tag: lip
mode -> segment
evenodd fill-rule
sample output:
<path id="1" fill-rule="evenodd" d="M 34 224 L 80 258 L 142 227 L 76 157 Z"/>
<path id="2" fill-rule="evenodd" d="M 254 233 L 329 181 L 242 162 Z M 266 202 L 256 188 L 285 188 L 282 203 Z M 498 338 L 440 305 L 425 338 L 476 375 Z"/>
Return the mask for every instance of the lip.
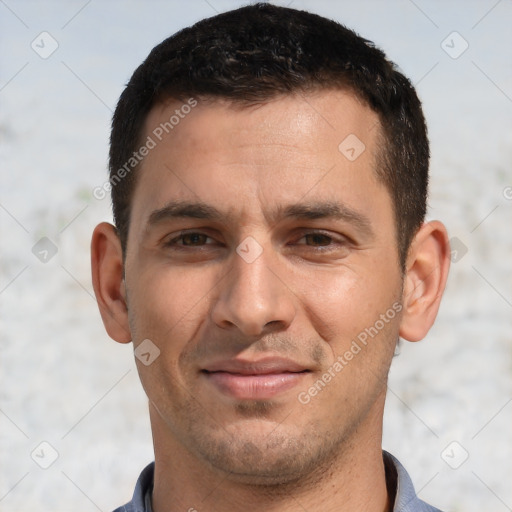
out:
<path id="1" fill-rule="evenodd" d="M 235 359 L 220 361 L 207 366 L 201 372 L 207 380 L 222 393 L 237 399 L 248 400 L 260 400 L 272 398 L 296 386 L 310 371 L 307 367 L 288 359 L 277 357 L 267 357 L 254 361 Z"/>
<path id="2" fill-rule="evenodd" d="M 265 357 L 255 360 L 241 359 L 239 358 L 223 360 L 207 365 L 203 370 L 207 372 L 225 372 L 244 375 L 262 375 L 267 374 L 290 373 L 302 372 L 309 368 L 289 359 L 281 357 Z"/>

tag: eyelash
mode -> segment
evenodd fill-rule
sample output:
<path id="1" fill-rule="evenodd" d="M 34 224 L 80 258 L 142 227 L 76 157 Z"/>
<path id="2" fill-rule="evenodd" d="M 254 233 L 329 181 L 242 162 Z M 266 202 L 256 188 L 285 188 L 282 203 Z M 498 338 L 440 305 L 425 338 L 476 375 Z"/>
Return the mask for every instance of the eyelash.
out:
<path id="1" fill-rule="evenodd" d="M 325 245 L 319 245 L 297 244 L 309 247 L 316 248 L 319 252 L 331 250 L 334 244 L 347 244 L 347 238 L 341 236 L 338 240 L 332 235 L 320 230 L 314 230 L 312 231 L 303 232 L 301 237 L 297 240 L 301 240 L 308 236 L 322 236 L 329 239 L 329 243 Z M 164 247 L 170 247 L 177 248 L 180 250 L 186 250 L 190 248 L 202 248 L 206 245 L 212 245 L 214 244 L 186 245 L 180 245 L 176 242 L 183 241 L 184 236 L 191 235 L 198 235 L 206 237 L 208 239 L 214 239 L 201 231 L 191 231 L 189 232 L 183 232 L 178 236 L 164 243 Z"/>

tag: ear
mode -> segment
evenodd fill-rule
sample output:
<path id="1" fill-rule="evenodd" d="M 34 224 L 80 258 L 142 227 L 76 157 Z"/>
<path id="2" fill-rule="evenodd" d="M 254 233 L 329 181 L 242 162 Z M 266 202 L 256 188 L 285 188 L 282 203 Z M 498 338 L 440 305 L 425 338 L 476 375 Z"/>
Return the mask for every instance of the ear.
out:
<path id="1" fill-rule="evenodd" d="M 121 244 L 115 228 L 111 224 L 104 222 L 95 227 L 91 243 L 91 261 L 93 286 L 102 319 L 106 330 L 110 337 L 120 343 L 127 343 L 131 341 L 131 336 L 129 327 L 125 285 L 123 277 L 123 260 Z"/>
<path id="2" fill-rule="evenodd" d="M 450 263 L 450 252 L 448 236 L 445 226 L 439 220 L 422 224 L 413 240 L 408 254 L 403 299 L 403 313 L 399 333 L 401 337 L 409 341 L 418 341 L 424 338 L 433 324 L 437 314 L 445 287 Z"/>

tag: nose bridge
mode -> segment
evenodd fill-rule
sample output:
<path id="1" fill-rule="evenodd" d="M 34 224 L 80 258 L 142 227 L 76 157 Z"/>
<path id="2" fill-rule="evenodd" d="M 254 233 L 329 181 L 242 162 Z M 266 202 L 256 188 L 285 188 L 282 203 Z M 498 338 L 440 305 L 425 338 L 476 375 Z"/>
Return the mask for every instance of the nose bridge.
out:
<path id="1" fill-rule="evenodd" d="M 251 303 L 261 309 L 267 304 L 273 295 L 271 290 L 275 284 L 271 282 L 270 271 L 268 265 L 270 259 L 269 250 L 265 251 L 261 248 L 255 247 L 255 242 L 247 241 L 249 242 L 242 242 L 237 248 L 236 255 L 233 259 L 233 272 L 231 280 L 231 293 L 236 296 L 243 302 Z"/>
<path id="2" fill-rule="evenodd" d="M 271 245 L 266 246 L 260 245 L 253 236 L 248 236 L 241 242 L 233 253 L 230 271 L 222 286 L 221 292 L 213 309 L 213 319 L 218 326 L 225 328 L 235 326 L 247 335 L 258 335 L 270 328 L 270 322 L 274 329 L 278 326 L 283 329 L 290 324 L 295 314 L 295 309 L 291 292 L 276 275 L 275 270 L 270 269 L 277 266 L 277 259 L 273 257 Z"/>

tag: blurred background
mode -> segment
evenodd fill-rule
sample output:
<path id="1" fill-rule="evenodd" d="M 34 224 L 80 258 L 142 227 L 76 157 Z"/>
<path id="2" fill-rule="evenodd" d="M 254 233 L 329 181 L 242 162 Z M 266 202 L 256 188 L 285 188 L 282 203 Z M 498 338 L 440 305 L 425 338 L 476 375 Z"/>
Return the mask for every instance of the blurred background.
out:
<path id="1" fill-rule="evenodd" d="M 177 30 L 200 19 L 245 4 L 234 0 L 145 1 L 89 0 L 56 1 L 0 0 L 0 368 L 0 511 L 109 511 L 130 499 L 138 474 L 153 458 L 146 399 L 138 381 L 131 346 L 118 345 L 106 336 L 90 284 L 89 239 L 96 223 L 111 219 L 110 198 L 96 199 L 92 190 L 106 182 L 110 117 L 124 85 L 153 46 Z M 512 322 L 512 30 L 512 4 L 509 0 L 449 1 L 424 0 L 372 1 L 285 0 L 273 3 L 308 10 L 338 20 L 379 45 L 414 83 L 423 102 L 432 141 L 430 219 L 443 219 L 452 237 L 452 269 L 436 326 L 422 343 L 404 343 L 391 371 L 384 430 L 384 448 L 396 455 L 409 470 L 420 497 L 447 511 L 512 510 Z"/>

